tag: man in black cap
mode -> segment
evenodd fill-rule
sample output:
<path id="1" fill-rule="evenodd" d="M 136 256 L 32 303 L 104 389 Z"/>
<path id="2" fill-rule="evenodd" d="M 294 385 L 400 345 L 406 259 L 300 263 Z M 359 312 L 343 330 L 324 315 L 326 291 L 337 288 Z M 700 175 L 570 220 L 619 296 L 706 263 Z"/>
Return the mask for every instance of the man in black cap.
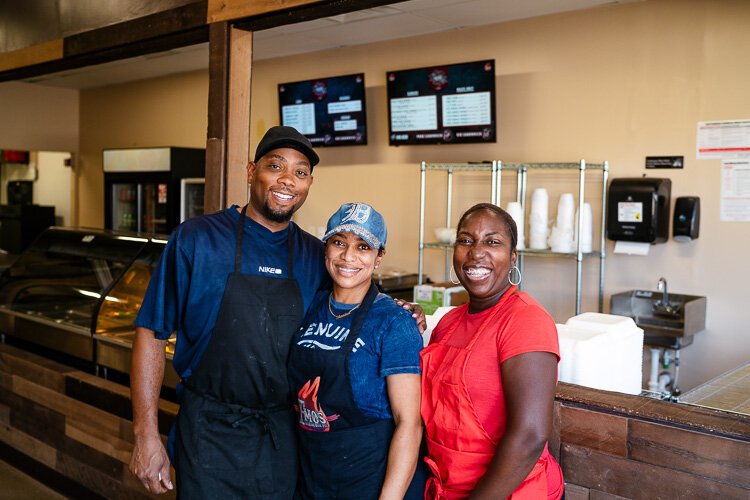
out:
<path id="1" fill-rule="evenodd" d="M 130 468 L 150 493 L 163 493 L 173 488 L 169 468 L 171 457 L 176 468 L 180 498 L 292 498 L 296 482 L 297 464 L 293 413 L 285 366 L 291 338 L 298 328 L 317 290 L 328 283 L 322 242 L 290 222 L 293 213 L 303 205 L 313 180 L 312 172 L 319 159 L 308 140 L 292 127 L 279 126 L 271 128 L 259 143 L 254 160 L 247 167 L 251 194 L 249 203 L 188 220 L 173 232 L 149 285 L 137 319 L 131 374 L 135 442 Z M 157 413 L 165 362 L 165 342 L 174 331 L 177 340 L 172 364 L 182 381 L 178 389 L 180 409 L 166 452 L 159 435 Z"/>

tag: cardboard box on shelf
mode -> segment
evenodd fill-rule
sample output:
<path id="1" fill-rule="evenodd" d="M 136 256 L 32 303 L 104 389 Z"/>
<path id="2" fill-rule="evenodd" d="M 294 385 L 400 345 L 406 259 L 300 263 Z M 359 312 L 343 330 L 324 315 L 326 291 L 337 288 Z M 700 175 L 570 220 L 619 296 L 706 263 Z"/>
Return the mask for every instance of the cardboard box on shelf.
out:
<path id="1" fill-rule="evenodd" d="M 447 282 L 442 283 L 436 283 L 417 285 L 414 288 L 414 301 L 422 307 L 426 315 L 432 315 L 440 306 L 456 306 L 466 303 L 469 299 L 468 294 L 462 286 Z"/>

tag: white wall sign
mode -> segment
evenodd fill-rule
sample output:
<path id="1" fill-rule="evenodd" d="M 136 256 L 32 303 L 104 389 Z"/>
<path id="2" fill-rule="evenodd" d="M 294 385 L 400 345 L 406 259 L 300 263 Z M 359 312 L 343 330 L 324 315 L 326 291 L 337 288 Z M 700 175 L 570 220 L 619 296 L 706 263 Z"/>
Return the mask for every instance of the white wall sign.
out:
<path id="1" fill-rule="evenodd" d="M 729 158 L 750 158 L 750 120 L 733 120 L 729 121 L 719 121 L 699 122 L 697 130 L 697 144 L 696 159 Z"/>
<path id="2" fill-rule="evenodd" d="M 721 170 L 721 183 L 720 220 L 733 222 L 742 221 L 746 222 L 750 220 L 750 160 L 723 160 Z"/>

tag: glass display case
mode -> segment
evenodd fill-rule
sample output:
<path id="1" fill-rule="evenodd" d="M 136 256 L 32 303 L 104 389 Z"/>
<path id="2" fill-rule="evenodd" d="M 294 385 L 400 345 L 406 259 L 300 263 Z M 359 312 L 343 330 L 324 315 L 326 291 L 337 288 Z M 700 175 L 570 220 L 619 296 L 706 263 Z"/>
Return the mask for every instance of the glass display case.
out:
<path id="1" fill-rule="evenodd" d="M 128 374 L 130 370 L 132 345 L 135 337 L 134 322 L 155 266 L 166 244 L 166 239 L 150 238 L 142 250 L 109 291 L 99 310 L 94 328 L 95 358 L 97 366 L 114 369 Z M 165 370 L 164 386 L 174 388 L 179 379 L 173 369 L 168 366 Z M 166 357 L 170 366 L 174 354 L 175 338 L 174 333 L 166 345 Z"/>
<path id="2" fill-rule="evenodd" d="M 53 227 L 44 231 L 0 277 L 0 332 L 33 344 L 102 366 L 129 373 L 130 351 L 134 334 L 134 322 L 154 267 L 166 244 L 166 237 L 144 237 L 135 233 Z M 172 344 L 168 343 L 167 358 L 171 360 Z M 170 382 L 174 383 L 174 377 L 170 368 Z"/>

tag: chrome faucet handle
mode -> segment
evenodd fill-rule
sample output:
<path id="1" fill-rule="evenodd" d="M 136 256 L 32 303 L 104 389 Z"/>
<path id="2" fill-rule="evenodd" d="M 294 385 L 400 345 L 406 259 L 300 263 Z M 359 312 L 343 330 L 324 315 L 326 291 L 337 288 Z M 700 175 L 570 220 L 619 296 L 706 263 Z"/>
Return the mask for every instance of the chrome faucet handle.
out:
<path id="1" fill-rule="evenodd" d="M 658 302 L 665 306 L 669 305 L 667 285 L 667 281 L 665 277 L 660 277 L 657 286 L 657 291 L 662 292 L 663 294 L 662 300 Z"/>

